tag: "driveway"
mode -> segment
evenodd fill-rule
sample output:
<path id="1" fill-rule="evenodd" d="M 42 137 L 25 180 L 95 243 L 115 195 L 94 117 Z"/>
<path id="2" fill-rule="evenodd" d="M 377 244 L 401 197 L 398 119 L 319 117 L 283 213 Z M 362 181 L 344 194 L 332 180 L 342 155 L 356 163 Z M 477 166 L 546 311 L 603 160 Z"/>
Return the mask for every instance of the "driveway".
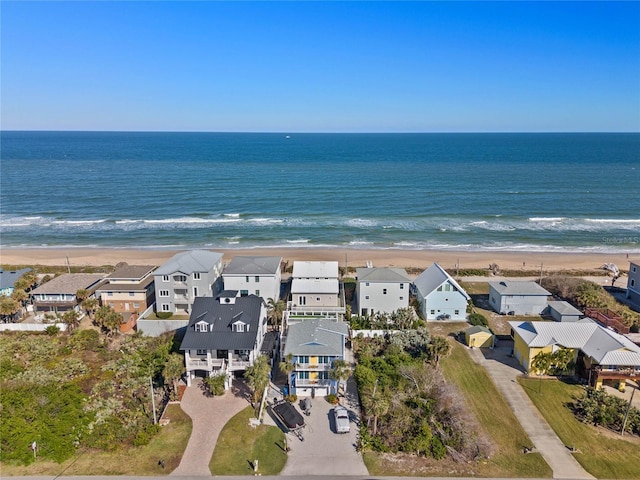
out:
<path id="1" fill-rule="evenodd" d="M 329 404 L 323 397 L 317 397 L 312 400 L 311 415 L 304 416 L 305 426 L 302 432 L 304 442 L 292 434 L 287 434 L 287 442 L 290 449 L 287 462 L 281 475 L 319 475 L 338 476 L 355 475 L 366 476 L 368 473 L 361 456 L 356 450 L 360 413 L 355 382 L 351 377 L 347 383 L 347 397 L 341 399 L 341 404 L 348 409 L 351 421 L 351 431 L 347 434 L 335 434 L 335 426 L 333 418 L 333 405 Z M 271 423 L 274 419 L 268 418 L 267 422 Z M 299 401 L 296 406 L 300 412 Z"/>
<path id="2" fill-rule="evenodd" d="M 171 472 L 171 476 L 205 476 L 210 477 L 209 463 L 221 430 L 230 419 L 249 405 L 249 392 L 244 382 L 235 379 L 232 389 L 219 397 L 207 397 L 201 388 L 201 381 L 194 382 L 192 386 L 187 388 L 181 402 L 181 408 L 192 418 L 192 432 L 179 466 Z"/>
<path id="3" fill-rule="evenodd" d="M 594 477 L 587 473 L 574 458 L 567 447 L 563 444 L 537 409 L 517 381 L 517 377 L 522 373 L 516 360 L 510 356 L 511 346 L 497 348 L 483 352 L 479 349 L 468 350 L 473 360 L 485 368 L 504 397 L 535 447 L 553 471 L 553 478 L 568 479 L 594 479 Z"/>

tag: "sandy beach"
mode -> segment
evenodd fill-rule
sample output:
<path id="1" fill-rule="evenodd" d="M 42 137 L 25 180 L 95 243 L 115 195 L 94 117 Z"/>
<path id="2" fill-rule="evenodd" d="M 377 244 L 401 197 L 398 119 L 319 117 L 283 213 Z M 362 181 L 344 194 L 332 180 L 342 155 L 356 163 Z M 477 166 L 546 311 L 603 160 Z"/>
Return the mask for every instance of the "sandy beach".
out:
<path id="1" fill-rule="evenodd" d="M 444 251 L 428 250 L 393 250 L 298 248 L 268 248 L 266 249 L 215 249 L 223 254 L 226 263 L 236 256 L 282 256 L 286 261 L 303 260 L 329 260 L 338 261 L 341 266 L 357 267 L 364 266 L 369 262 L 378 267 L 389 266 L 408 268 L 425 268 L 435 261 L 447 268 L 486 268 L 492 263 L 496 263 L 503 269 L 517 269 L 536 270 L 542 268 L 547 271 L 578 269 L 582 270 L 597 269 L 605 263 L 615 263 L 620 269 L 627 269 L 630 264 L 626 254 L 580 253 L 495 252 Z M 5 265 L 65 265 L 68 259 L 70 266 L 87 266 L 114 265 L 118 263 L 160 265 L 177 252 L 177 250 L 127 249 L 117 248 L 35 248 L 25 249 L 3 248 L 0 252 L 0 264 Z"/>

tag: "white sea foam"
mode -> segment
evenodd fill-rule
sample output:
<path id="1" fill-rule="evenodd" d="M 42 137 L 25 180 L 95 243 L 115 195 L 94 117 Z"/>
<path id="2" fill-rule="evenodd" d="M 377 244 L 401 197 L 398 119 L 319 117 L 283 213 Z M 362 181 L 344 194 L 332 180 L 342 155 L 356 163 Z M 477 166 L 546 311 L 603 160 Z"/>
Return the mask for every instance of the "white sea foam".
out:
<path id="1" fill-rule="evenodd" d="M 615 223 L 624 224 L 640 224 L 640 219 L 594 219 L 588 218 L 584 221 L 595 223 L 606 223 L 617 224 Z"/>
<path id="2" fill-rule="evenodd" d="M 238 218 L 240 217 L 240 213 L 225 213 L 224 215 L 225 217 Z"/>
<path id="3" fill-rule="evenodd" d="M 51 222 L 52 224 L 61 225 L 91 225 L 100 224 L 106 222 L 106 219 L 100 219 L 98 220 L 55 220 Z"/>
<path id="4" fill-rule="evenodd" d="M 564 218 L 566 217 L 531 217 L 527 219 L 531 222 L 560 222 L 566 219 Z"/>

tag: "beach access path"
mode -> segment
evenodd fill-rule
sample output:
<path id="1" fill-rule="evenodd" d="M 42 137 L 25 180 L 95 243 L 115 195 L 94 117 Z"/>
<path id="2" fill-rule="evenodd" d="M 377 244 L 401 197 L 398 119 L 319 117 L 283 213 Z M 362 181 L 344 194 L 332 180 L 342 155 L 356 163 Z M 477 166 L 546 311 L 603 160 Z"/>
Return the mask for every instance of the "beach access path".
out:
<path id="1" fill-rule="evenodd" d="M 496 348 L 487 352 L 486 349 L 469 349 L 468 351 L 475 362 L 485 368 L 506 400 L 536 449 L 551 468 L 553 472 L 553 478 L 562 479 L 592 479 L 596 478 L 585 471 L 572 455 L 568 447 L 564 445 L 531 401 L 521 386 L 517 381 L 517 377 L 522 373 L 516 360 L 510 356 L 511 346 Z"/>

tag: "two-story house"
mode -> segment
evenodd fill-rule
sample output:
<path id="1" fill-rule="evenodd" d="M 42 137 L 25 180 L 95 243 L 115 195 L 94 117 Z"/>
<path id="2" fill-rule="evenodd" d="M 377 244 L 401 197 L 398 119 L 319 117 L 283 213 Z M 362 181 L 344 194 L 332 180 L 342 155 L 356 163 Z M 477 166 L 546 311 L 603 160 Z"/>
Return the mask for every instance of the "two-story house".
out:
<path id="1" fill-rule="evenodd" d="M 504 280 L 499 282 L 490 282 L 489 303 L 495 311 L 502 314 L 519 315 L 541 315 L 547 308 L 547 299 L 551 294 L 537 283 L 532 281 L 512 281 Z"/>
<path id="2" fill-rule="evenodd" d="M 115 312 L 122 314 L 124 320 L 119 330 L 126 332 L 133 329 L 140 314 L 153 304 L 155 300 L 154 280 L 153 271 L 155 267 L 151 266 L 125 265 L 106 277 L 107 282 L 96 290 L 96 295 L 100 300 L 102 305 L 110 306 Z"/>
<path id="3" fill-rule="evenodd" d="M 156 303 L 156 312 L 168 312 L 185 315 L 190 313 L 195 297 L 212 297 L 221 290 L 222 254 L 215 252 L 203 250 L 192 250 L 179 253 L 175 255 L 161 266 L 154 273 L 154 279 Z"/>
<path id="4" fill-rule="evenodd" d="M 626 298 L 630 300 L 637 305 L 640 305 L 640 261 L 631 261 L 629 267 L 627 287 Z"/>
<path id="5" fill-rule="evenodd" d="M 291 387 L 291 393 L 301 396 L 323 396 L 337 391 L 337 381 L 329 379 L 334 360 L 345 358 L 345 343 L 349 331 L 348 326 L 345 322 L 324 318 L 319 318 L 289 325 L 287 332 L 284 349 L 284 356 L 291 354 L 293 358 L 294 370 L 291 374 L 289 383 Z"/>
<path id="6" fill-rule="evenodd" d="M 291 286 L 291 299 L 288 308 L 292 314 L 325 315 L 336 316 L 345 312 L 344 303 L 344 292 L 340 287 L 338 261 L 294 261 Z"/>
<path id="7" fill-rule="evenodd" d="M 92 296 L 103 280 L 104 274 L 93 274 L 77 273 L 75 274 L 64 274 L 54 278 L 38 287 L 30 292 L 30 296 L 34 305 L 34 311 L 39 312 L 65 312 L 72 309 L 79 310 L 79 304 L 76 294 L 79 290 L 87 290 Z"/>
<path id="8" fill-rule="evenodd" d="M 468 302 L 471 299 L 464 289 L 437 263 L 434 263 L 414 280 L 416 295 L 424 319 L 428 321 L 438 320 L 455 321 L 465 321 Z"/>
<path id="9" fill-rule="evenodd" d="M 199 297 L 195 299 L 187 328 L 179 350 L 184 351 L 187 376 L 187 384 L 191 386 L 191 381 L 198 376 L 210 376 L 225 374 L 227 388 L 236 373 L 246 370 L 260 354 L 266 331 L 267 321 L 266 303 L 259 297 L 254 295 L 239 297 L 237 291 L 229 291 L 225 290 L 216 297 Z"/>
<path id="10" fill-rule="evenodd" d="M 280 298 L 281 278 L 281 269 L 282 257 L 268 256 L 236 256 L 232 260 L 224 269 L 222 276 L 225 290 L 235 290 L 239 291 L 241 296 L 246 296 L 252 294 L 261 297 L 266 303 L 270 299 L 278 300 Z"/>
<path id="11" fill-rule="evenodd" d="M 357 310 L 361 316 L 366 316 L 371 315 L 377 312 L 386 313 L 391 313 L 403 308 L 407 308 L 409 304 L 409 288 L 411 283 L 411 279 L 404 269 L 396 268 L 356 268 L 357 279 L 356 294 L 358 307 Z"/>

